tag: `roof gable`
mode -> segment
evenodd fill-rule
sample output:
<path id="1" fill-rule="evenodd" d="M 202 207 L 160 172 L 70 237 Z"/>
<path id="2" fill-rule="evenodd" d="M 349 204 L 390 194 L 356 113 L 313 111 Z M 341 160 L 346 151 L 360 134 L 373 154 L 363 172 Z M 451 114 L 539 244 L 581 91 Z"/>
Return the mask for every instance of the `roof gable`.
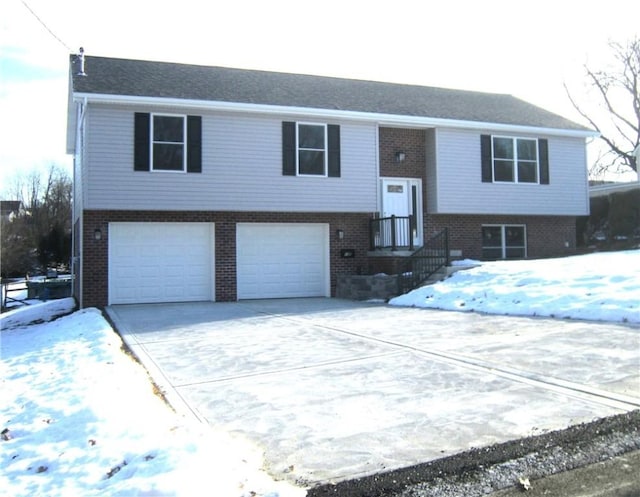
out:
<path id="1" fill-rule="evenodd" d="M 71 55 L 72 89 L 74 93 L 192 100 L 320 109 L 430 118 L 585 131 L 591 130 L 569 120 L 509 95 L 467 91 L 430 87 L 327 77 L 138 60 L 86 56 L 84 67 L 86 75 L 78 75 L 78 57 Z"/>

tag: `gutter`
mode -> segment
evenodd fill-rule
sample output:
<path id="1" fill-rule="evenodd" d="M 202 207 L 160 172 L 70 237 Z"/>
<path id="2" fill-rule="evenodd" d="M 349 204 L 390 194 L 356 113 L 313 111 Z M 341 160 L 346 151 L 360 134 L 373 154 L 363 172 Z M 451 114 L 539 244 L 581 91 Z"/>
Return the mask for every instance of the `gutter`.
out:
<path id="1" fill-rule="evenodd" d="M 494 130 L 498 132 L 515 132 L 570 137 L 586 138 L 599 136 L 598 132 L 591 130 L 578 130 L 474 121 L 378 113 L 358 111 L 304 107 L 216 101 L 208 101 L 189 99 L 85 93 L 80 92 L 74 95 L 74 101 L 84 100 L 96 103 L 175 107 L 232 112 L 250 112 L 268 115 L 288 115 L 298 117 L 310 117 L 354 120 L 375 123 L 379 125 L 396 126 L 407 126 L 449 128 L 458 128 L 478 130 Z"/>

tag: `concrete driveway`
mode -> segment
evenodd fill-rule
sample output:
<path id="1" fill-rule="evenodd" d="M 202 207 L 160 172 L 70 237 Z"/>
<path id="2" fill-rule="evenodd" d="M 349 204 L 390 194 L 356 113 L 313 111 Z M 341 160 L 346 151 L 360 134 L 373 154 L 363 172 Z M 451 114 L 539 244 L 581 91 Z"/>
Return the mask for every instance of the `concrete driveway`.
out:
<path id="1" fill-rule="evenodd" d="M 264 450 L 267 468 L 273 475 L 303 484 L 338 481 L 425 462 L 466 451 L 637 409 L 640 405 L 640 328 L 621 325 L 494 316 L 415 309 L 328 299 L 290 299 L 241 302 L 114 306 L 106 310 L 129 347 L 134 351 L 178 411 L 193 414 L 213 426 L 250 439 Z"/>

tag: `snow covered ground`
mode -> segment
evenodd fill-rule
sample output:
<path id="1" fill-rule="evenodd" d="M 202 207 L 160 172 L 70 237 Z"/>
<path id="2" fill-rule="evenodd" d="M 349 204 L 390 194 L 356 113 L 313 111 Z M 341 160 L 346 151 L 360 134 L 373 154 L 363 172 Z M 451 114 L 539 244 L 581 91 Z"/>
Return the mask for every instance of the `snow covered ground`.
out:
<path id="1" fill-rule="evenodd" d="M 188 422 L 179 417 L 154 395 L 148 377 L 142 368 L 121 350 L 122 341 L 97 309 L 87 309 L 54 319 L 73 310 L 74 299 L 63 299 L 10 311 L 0 318 L 2 401 L 0 408 L 0 494 L 10 496 L 192 496 L 196 495 L 293 497 L 305 495 L 304 490 L 273 480 L 262 470 L 262 452 L 247 442 Z"/>
<path id="2" fill-rule="evenodd" d="M 554 259 L 486 262 L 466 261 L 467 264 L 478 264 L 474 268 L 457 272 L 445 281 L 420 288 L 391 300 L 390 304 L 394 305 L 507 315 L 536 316 L 630 323 L 640 323 L 640 250 L 598 253 L 588 255 Z"/>
<path id="3" fill-rule="evenodd" d="M 305 490 L 274 480 L 263 471 L 261 449 L 241 439 L 192 423 L 174 413 L 154 393 L 145 371 L 121 350 L 122 341 L 97 309 L 73 310 L 74 303 L 71 298 L 16 309 L 0 316 L 2 399 L 0 409 L 0 490 L 10 496 L 191 496 L 196 495 L 293 497 L 305 495 Z M 394 299 L 391 304 L 504 314 L 532 315 L 620 322 L 640 323 L 640 250 L 557 259 L 484 263 L 473 269 L 458 272 L 448 280 Z"/>

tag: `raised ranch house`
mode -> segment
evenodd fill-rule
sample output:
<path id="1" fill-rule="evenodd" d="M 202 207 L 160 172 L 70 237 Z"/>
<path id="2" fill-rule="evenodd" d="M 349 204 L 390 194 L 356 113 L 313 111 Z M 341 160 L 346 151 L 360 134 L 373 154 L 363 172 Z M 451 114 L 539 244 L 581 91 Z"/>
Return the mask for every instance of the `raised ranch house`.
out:
<path id="1" fill-rule="evenodd" d="M 508 95 L 292 74 L 86 56 L 71 55 L 67 148 L 74 156 L 74 291 L 82 307 L 129 303 L 201 301 L 334 295 L 339 275 L 409 272 L 424 277 L 417 262 L 440 257 L 443 264 L 450 258 L 534 258 L 569 253 L 576 247 L 575 218 L 589 213 L 585 139 L 596 133 L 559 116 Z"/>

